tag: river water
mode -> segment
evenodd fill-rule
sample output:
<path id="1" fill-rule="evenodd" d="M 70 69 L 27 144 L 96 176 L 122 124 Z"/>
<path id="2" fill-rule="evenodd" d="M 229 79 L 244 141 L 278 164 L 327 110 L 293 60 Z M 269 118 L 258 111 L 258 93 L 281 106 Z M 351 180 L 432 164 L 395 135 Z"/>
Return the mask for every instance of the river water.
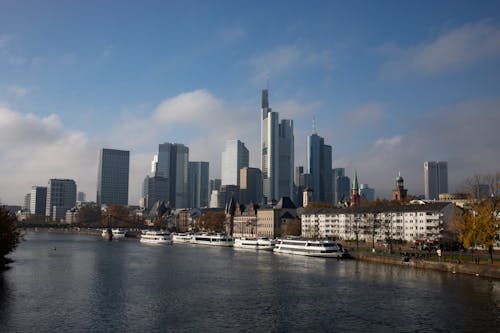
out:
<path id="1" fill-rule="evenodd" d="M 0 274 L 0 332 L 164 332 L 354 332 L 500 332 L 500 282 L 466 276 L 346 260 L 311 258 L 190 245 L 145 245 L 134 239 L 107 242 L 95 236 L 40 233 L 30 233 L 11 256 L 15 261 L 10 269 Z"/>

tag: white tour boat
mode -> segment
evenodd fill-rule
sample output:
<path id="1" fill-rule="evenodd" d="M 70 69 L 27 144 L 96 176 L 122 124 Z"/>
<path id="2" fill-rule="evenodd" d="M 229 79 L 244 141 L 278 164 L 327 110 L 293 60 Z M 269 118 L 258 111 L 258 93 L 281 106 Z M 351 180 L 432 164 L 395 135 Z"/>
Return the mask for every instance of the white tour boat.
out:
<path id="1" fill-rule="evenodd" d="M 173 243 L 171 237 L 170 233 L 163 231 L 147 231 L 141 234 L 140 242 L 144 243 L 157 244 L 169 244 L 169 245 Z"/>
<path id="2" fill-rule="evenodd" d="M 172 235 L 172 239 L 174 243 L 189 243 L 191 242 L 193 238 L 193 234 L 191 233 L 175 233 L 173 234 Z"/>
<path id="3" fill-rule="evenodd" d="M 224 234 L 201 234 L 197 235 L 194 235 L 192 240 L 191 242 L 195 244 L 204 245 L 221 246 L 232 247 L 234 242 L 232 238 L 227 236 Z"/>
<path id="4" fill-rule="evenodd" d="M 325 257 L 342 258 L 344 254 L 343 248 L 338 244 L 331 240 L 314 240 L 292 239 L 279 239 L 273 251 L 277 253 L 281 253 L 298 255 L 318 257 Z"/>
<path id="5" fill-rule="evenodd" d="M 115 239 L 124 238 L 126 232 L 122 230 L 118 229 L 112 229 L 106 228 L 102 230 L 102 237 L 108 240 L 113 239 Z"/>
<path id="6" fill-rule="evenodd" d="M 244 249 L 263 250 L 272 251 L 275 246 L 276 242 L 275 240 L 272 240 L 266 237 L 264 237 L 249 239 L 243 237 L 241 238 L 236 238 L 234 241 L 234 247 L 237 248 Z"/>

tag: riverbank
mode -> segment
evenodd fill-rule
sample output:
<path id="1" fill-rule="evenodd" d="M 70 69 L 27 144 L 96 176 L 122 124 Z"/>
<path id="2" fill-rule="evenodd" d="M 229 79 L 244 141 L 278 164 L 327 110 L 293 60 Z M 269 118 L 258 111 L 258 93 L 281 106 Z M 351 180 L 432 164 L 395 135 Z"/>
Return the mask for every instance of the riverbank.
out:
<path id="1" fill-rule="evenodd" d="M 456 261 L 442 261 L 428 260 L 420 258 L 411 257 L 406 260 L 402 256 L 363 252 L 356 252 L 354 251 L 349 253 L 353 259 L 371 262 L 410 267 L 411 268 L 436 270 L 438 271 L 449 272 L 453 274 L 464 274 L 487 278 L 500 279 L 500 265 L 496 264 L 478 263 L 467 263 Z"/>

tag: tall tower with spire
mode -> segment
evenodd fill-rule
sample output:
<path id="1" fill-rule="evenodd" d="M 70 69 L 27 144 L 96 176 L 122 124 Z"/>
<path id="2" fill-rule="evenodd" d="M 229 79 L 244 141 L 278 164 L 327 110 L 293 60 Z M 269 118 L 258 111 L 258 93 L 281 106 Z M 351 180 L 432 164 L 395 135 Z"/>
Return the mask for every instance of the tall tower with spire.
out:
<path id="1" fill-rule="evenodd" d="M 359 187 L 359 185 L 357 175 L 357 171 L 355 171 L 355 174 L 354 179 L 352 184 L 351 195 L 351 206 L 358 206 L 360 202 Z"/>
<path id="2" fill-rule="evenodd" d="M 262 114 L 261 123 L 261 162 L 263 178 L 263 195 L 269 200 L 273 199 L 278 200 L 283 196 L 291 197 L 293 194 L 294 153 L 293 120 L 283 120 L 279 123 L 279 114 L 273 111 L 269 106 L 269 101 L 268 88 L 262 91 L 262 101 L 261 110 Z"/>

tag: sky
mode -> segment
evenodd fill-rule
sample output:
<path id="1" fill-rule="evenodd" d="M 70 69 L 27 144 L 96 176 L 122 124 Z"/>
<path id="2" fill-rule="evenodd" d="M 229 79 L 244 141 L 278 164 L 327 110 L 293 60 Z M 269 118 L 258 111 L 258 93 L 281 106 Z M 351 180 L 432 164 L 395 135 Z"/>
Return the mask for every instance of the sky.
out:
<path id="1" fill-rule="evenodd" d="M 46 185 L 49 178 L 72 178 L 88 200 L 95 200 L 98 150 L 103 147 L 130 150 L 129 204 L 138 204 L 142 183 L 160 143 L 173 142 L 188 145 L 190 161 L 210 161 L 210 178 L 220 178 L 221 155 L 226 139 L 241 139 L 249 149 L 251 166 L 260 167 L 260 95 L 263 88 L 269 87 L 270 105 L 284 119 L 294 119 L 295 165 L 306 165 L 306 139 L 312 132 L 312 118 L 316 119 L 316 130 L 333 149 L 333 167 L 344 167 L 350 177 L 357 171 L 359 182 L 369 184 L 377 197 L 389 197 L 399 171 L 410 194 L 424 193 L 423 165 L 425 160 L 448 160 L 449 192 L 459 191 L 465 179 L 476 174 L 489 174 L 500 171 L 500 2 L 496 1 L 217 1 L 32 1 L 0 0 L 0 203 L 20 204 L 33 185 Z"/>

